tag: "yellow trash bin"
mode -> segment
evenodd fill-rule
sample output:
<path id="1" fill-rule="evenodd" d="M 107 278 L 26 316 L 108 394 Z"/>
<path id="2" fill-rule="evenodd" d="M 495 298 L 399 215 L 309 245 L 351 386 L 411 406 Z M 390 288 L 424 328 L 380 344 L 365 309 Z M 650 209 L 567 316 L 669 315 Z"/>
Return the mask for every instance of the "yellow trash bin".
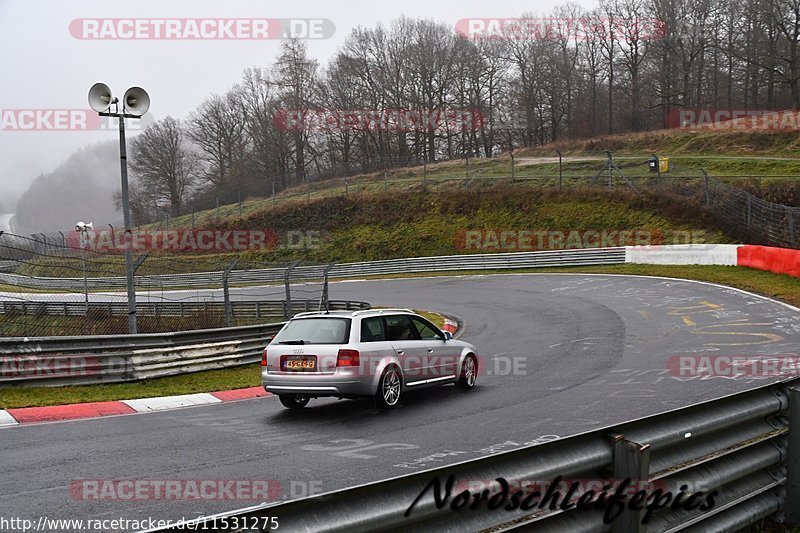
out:
<path id="1" fill-rule="evenodd" d="M 669 171 L 669 158 L 667 157 L 660 157 L 659 160 L 659 172 L 662 173 L 668 173 Z"/>

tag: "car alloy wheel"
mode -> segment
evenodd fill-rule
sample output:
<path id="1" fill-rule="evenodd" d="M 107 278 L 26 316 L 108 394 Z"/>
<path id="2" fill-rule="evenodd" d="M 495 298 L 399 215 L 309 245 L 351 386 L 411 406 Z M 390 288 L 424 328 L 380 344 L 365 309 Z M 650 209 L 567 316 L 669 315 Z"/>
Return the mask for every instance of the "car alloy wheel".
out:
<path id="1" fill-rule="evenodd" d="M 401 378 L 399 373 L 396 368 L 391 367 L 384 371 L 380 381 L 377 395 L 377 399 L 380 407 L 385 408 L 391 408 L 396 406 L 399 401 L 401 392 Z"/>
<path id="2" fill-rule="evenodd" d="M 476 384 L 478 368 L 476 359 L 474 355 L 470 354 L 465 357 L 462 367 L 461 375 L 458 383 L 459 387 L 466 390 L 474 388 L 475 384 Z"/>

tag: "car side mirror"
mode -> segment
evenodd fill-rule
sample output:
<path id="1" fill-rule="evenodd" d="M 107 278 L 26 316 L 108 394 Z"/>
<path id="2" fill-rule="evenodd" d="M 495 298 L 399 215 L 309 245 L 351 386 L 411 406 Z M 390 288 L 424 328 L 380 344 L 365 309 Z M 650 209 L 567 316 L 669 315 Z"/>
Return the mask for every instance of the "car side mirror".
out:
<path id="1" fill-rule="evenodd" d="M 445 341 L 452 340 L 453 338 L 452 334 L 450 332 L 446 331 L 444 331 L 444 339 Z"/>

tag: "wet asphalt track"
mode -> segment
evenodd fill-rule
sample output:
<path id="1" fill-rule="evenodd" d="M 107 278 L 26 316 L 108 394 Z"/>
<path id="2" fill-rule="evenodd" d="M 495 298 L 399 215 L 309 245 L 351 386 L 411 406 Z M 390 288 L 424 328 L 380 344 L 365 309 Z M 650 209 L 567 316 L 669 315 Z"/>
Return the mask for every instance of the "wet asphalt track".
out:
<path id="1" fill-rule="evenodd" d="M 666 358 L 683 354 L 783 354 L 800 352 L 800 313 L 782 305 L 730 289 L 684 281 L 637 277 L 541 274 L 427 278 L 334 283 L 329 291 L 331 299 L 358 299 L 385 305 L 437 310 L 461 318 L 467 326 L 461 338 L 479 346 L 483 367 L 476 390 L 464 394 L 449 386 L 408 395 L 394 411 L 377 413 L 368 401 L 313 400 L 303 412 L 288 412 L 274 397 L 158 413 L 0 429 L 0 498 L 3 517 L 177 519 L 248 507 L 251 501 L 83 501 L 68 489 L 78 479 L 242 479 L 275 480 L 282 498 L 352 486 L 481 456 L 555 436 L 564 436 L 716 397 L 765 383 L 761 381 L 676 379 L 666 371 Z M 239 297 L 256 297 L 262 288 L 237 289 Z"/>

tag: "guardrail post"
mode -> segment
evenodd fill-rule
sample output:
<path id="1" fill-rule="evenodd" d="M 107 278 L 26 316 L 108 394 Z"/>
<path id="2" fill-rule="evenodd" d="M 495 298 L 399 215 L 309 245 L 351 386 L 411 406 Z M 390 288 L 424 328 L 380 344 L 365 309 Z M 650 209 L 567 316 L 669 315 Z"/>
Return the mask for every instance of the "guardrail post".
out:
<path id="1" fill-rule="evenodd" d="M 562 192 L 562 154 L 560 150 L 556 150 L 559 159 L 558 168 L 558 190 Z"/>
<path id="2" fill-rule="evenodd" d="M 135 283 L 136 285 L 135 277 L 138 270 L 144 262 L 148 257 L 148 254 L 141 254 L 132 262 L 131 269 L 131 274 L 133 281 L 133 293 L 135 296 Z M 133 322 L 136 323 L 136 304 L 134 301 L 133 310 L 134 314 Z M 129 304 L 128 308 L 129 320 L 130 322 L 130 315 L 131 307 Z M 111 307 L 109 304 L 109 313 L 111 313 Z"/>
<path id="3" fill-rule="evenodd" d="M 650 444 L 644 445 L 624 439 L 624 435 L 615 435 L 614 440 L 614 457 L 613 470 L 615 485 L 630 477 L 632 483 L 649 480 L 650 458 Z M 611 524 L 611 533 L 645 533 L 646 529 L 642 522 L 644 512 L 626 509 Z"/>
<path id="4" fill-rule="evenodd" d="M 749 230 L 751 226 L 752 216 L 752 198 L 749 194 L 746 198 L 746 225 Z"/>
<path id="5" fill-rule="evenodd" d="M 329 273 L 335 264 L 336 263 L 331 262 L 325 269 L 323 273 L 323 287 L 318 310 L 322 310 L 329 311 L 329 295 L 328 291 L 329 283 Z"/>
<path id="6" fill-rule="evenodd" d="M 291 309 L 291 300 L 290 277 L 291 273 L 294 269 L 299 263 L 299 261 L 295 261 L 288 266 L 284 274 L 285 296 L 283 312 L 284 318 L 286 320 L 290 319 Z"/>
<path id="7" fill-rule="evenodd" d="M 705 206 L 708 207 L 710 206 L 710 201 L 709 180 L 709 176 L 705 170 L 701 169 L 700 171 L 703 175 L 704 179 L 704 190 Z"/>
<path id="8" fill-rule="evenodd" d="M 785 522 L 791 525 L 800 525 L 800 488 L 800 388 L 790 386 L 787 390 L 789 398 L 789 417 L 787 454 L 786 459 L 787 475 L 784 506 L 783 507 Z"/>
<path id="9" fill-rule="evenodd" d="M 223 274 L 223 292 L 225 312 L 225 319 L 226 327 L 233 327 L 233 312 L 229 290 L 229 276 L 231 272 L 239 262 L 239 258 L 232 260 L 226 268 Z"/>

